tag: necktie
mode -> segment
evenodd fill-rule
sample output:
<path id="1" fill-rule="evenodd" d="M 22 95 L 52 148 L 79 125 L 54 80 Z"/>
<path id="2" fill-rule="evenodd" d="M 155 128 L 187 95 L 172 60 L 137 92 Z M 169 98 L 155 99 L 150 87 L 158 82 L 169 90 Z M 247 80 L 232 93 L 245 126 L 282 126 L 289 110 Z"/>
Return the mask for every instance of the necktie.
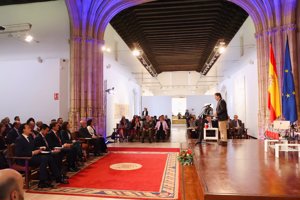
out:
<path id="1" fill-rule="evenodd" d="M 56 133 L 54 133 L 58 140 L 60 144 L 61 146 L 62 144 L 62 143 L 60 139 Z"/>
<path id="2" fill-rule="evenodd" d="M 46 141 L 45 137 L 42 136 L 43 139 L 47 147 L 48 149 L 49 147 L 47 140 Z"/>

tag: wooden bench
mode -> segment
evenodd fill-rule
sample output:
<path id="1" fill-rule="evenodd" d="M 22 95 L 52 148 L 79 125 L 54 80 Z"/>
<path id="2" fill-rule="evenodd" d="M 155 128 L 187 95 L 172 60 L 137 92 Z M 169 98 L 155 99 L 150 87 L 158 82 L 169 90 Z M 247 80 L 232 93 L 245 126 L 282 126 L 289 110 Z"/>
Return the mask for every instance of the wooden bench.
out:
<path id="1" fill-rule="evenodd" d="M 298 152 L 299 159 L 300 157 L 300 144 L 293 144 L 285 143 L 283 144 L 275 144 L 275 157 L 279 158 L 279 151 L 290 152 Z"/>

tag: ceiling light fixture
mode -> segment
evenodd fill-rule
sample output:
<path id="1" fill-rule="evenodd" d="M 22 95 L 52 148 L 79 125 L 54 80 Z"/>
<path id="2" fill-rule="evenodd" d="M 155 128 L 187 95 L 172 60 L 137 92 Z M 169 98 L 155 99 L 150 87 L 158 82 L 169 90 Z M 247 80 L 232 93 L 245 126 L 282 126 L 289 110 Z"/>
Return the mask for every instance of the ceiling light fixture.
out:
<path id="1" fill-rule="evenodd" d="M 210 70 L 217 60 L 221 55 L 221 54 L 225 52 L 226 48 L 226 42 L 225 44 L 224 39 L 219 39 L 216 44 L 215 47 L 209 56 L 204 65 L 201 69 L 200 73 L 203 75 L 206 75 L 208 72 Z"/>
<path id="2" fill-rule="evenodd" d="M 32 37 L 34 36 L 28 35 L 25 37 L 25 41 L 29 43 L 33 41 L 34 38 Z"/>
<path id="3" fill-rule="evenodd" d="M 136 58 L 137 56 L 137 58 L 150 74 L 153 77 L 157 77 L 158 75 L 155 69 L 150 61 L 146 55 L 141 49 L 142 49 L 138 43 L 135 43 L 133 44 L 134 48 L 132 51 L 132 53 Z"/>
<path id="4" fill-rule="evenodd" d="M 141 55 L 142 54 L 140 50 L 136 49 L 135 48 L 132 52 L 133 55 L 137 57 Z"/>

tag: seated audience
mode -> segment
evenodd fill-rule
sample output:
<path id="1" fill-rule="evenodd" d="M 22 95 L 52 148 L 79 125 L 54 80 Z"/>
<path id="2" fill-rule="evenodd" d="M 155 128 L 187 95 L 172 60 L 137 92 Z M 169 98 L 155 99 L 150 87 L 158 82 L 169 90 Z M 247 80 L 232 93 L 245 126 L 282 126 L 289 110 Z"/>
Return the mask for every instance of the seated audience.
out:
<path id="1" fill-rule="evenodd" d="M 164 121 L 164 117 L 162 114 L 159 118 L 159 121 L 157 122 L 155 127 L 156 131 L 156 142 L 159 142 L 160 140 L 164 141 L 167 134 L 168 129 L 169 129 L 167 124 L 165 120 Z"/>
<path id="2" fill-rule="evenodd" d="M 43 124 L 43 122 L 41 121 L 37 121 L 36 124 L 36 131 L 39 132 L 40 132 L 41 128 Z"/>
<path id="3" fill-rule="evenodd" d="M 47 181 L 51 180 L 49 179 L 47 167 L 49 166 L 50 170 L 58 183 L 65 183 L 65 181 L 63 180 L 58 168 L 50 154 L 41 154 L 41 149 L 35 149 L 34 142 L 30 134 L 32 134 L 32 131 L 28 124 L 23 124 L 20 129 L 21 129 L 22 133 L 16 140 L 15 147 L 15 155 L 18 157 L 31 157 L 29 164 L 31 166 L 39 166 L 39 182 L 38 186 L 39 188 L 43 188 L 52 187 L 52 185 Z M 25 161 L 23 160 L 16 160 L 17 164 L 25 166 Z"/>
<path id="4" fill-rule="evenodd" d="M 7 133 L 6 140 L 7 144 L 11 144 L 16 142 L 15 141 L 17 138 L 18 137 L 20 136 L 19 130 L 20 126 L 21 125 L 19 121 L 15 121 L 13 124 L 13 128 Z"/>
<path id="5" fill-rule="evenodd" d="M 1 124 L 2 122 L 5 126 L 5 130 L 3 134 L 4 137 L 6 137 L 7 133 L 11 130 L 12 126 L 11 122 L 10 124 L 10 119 L 8 117 L 4 117 L 6 118 L 2 119 Z"/>
<path id="6" fill-rule="evenodd" d="M 195 139 L 196 138 L 198 138 L 198 133 L 197 131 L 198 127 L 196 125 L 196 120 L 194 115 L 192 115 L 188 118 L 190 118 L 189 123 L 189 128 L 191 136 L 191 137 Z"/>
<path id="7" fill-rule="evenodd" d="M 126 116 L 122 116 L 122 117 L 119 123 L 118 132 L 120 136 L 121 140 L 122 139 L 126 138 L 124 137 L 127 136 L 127 131 L 130 127 L 130 125 L 126 118 L 124 117 Z"/>
<path id="8" fill-rule="evenodd" d="M 132 118 L 130 133 L 129 140 L 130 141 L 132 142 L 135 137 L 136 137 L 140 138 L 141 134 L 141 130 L 142 126 L 141 122 L 138 116 L 134 116 L 133 120 Z"/>
<path id="9" fill-rule="evenodd" d="M 2 123 L 0 123 L 0 169 L 3 169 L 8 167 L 7 162 L 5 157 L 4 152 L 5 151 L 7 147 L 6 146 L 5 139 L 3 135 L 5 131 L 6 128 L 4 124 Z"/>
<path id="10" fill-rule="evenodd" d="M 61 151 L 62 157 L 65 155 L 67 156 L 68 170 L 74 172 L 78 171 L 79 170 L 76 165 L 76 152 L 73 148 L 72 150 L 72 145 L 67 143 L 63 144 L 60 137 L 59 132 L 59 125 L 57 122 L 53 122 L 50 127 L 51 130 L 49 132 L 46 136 L 46 139 L 49 145 L 49 147 L 52 151 L 53 150 L 58 147 L 62 147 Z"/>
<path id="11" fill-rule="evenodd" d="M 153 121 L 152 121 L 150 116 L 146 116 L 146 120 L 143 122 L 142 129 L 142 143 L 144 143 L 144 142 L 145 137 L 148 137 L 149 142 L 152 143 L 153 131 L 153 123 L 154 125 Z"/>
<path id="12" fill-rule="evenodd" d="M 36 130 L 35 129 L 35 122 L 34 118 L 29 118 L 26 123 L 27 124 L 29 125 L 32 131 L 31 137 L 32 136 L 34 138 L 40 133 Z"/>
<path id="13" fill-rule="evenodd" d="M 23 180 L 23 178 L 20 173 L 12 169 L 3 169 L 5 170 L 0 170 L 0 178 L 1 176 L 0 183 L 0 200 L 24 200 Z"/>
<path id="14" fill-rule="evenodd" d="M 67 177 L 63 175 L 65 174 L 65 171 L 63 169 L 63 163 L 62 165 L 63 158 L 63 154 L 59 153 L 62 151 L 58 149 L 51 150 L 51 149 L 46 139 L 47 134 L 48 134 L 50 129 L 48 125 L 44 124 L 41 127 L 39 134 L 34 138 L 34 145 L 36 149 L 42 149 L 42 147 L 44 151 L 50 151 L 53 158 L 60 172 L 63 176 L 63 179 Z M 62 180 L 66 183 L 68 182 L 66 180 Z"/>
<path id="15" fill-rule="evenodd" d="M 74 140 L 74 138 L 73 138 L 70 130 L 70 126 L 69 122 L 65 121 L 67 122 L 63 122 L 61 126 L 60 137 L 63 145 L 66 144 L 72 144 L 72 148 L 74 148 L 76 152 L 77 158 L 77 159 L 81 161 L 86 160 L 83 157 L 83 153 L 81 145 L 82 144 L 78 141 Z"/>
<path id="16" fill-rule="evenodd" d="M 100 142 L 98 137 L 95 135 L 90 134 L 90 133 L 87 128 L 87 124 L 86 120 L 81 120 L 80 123 L 81 126 L 79 130 L 78 137 L 81 138 L 89 138 L 88 143 L 89 144 L 94 146 L 94 155 L 97 156 L 101 155 L 101 142 Z"/>
<path id="17" fill-rule="evenodd" d="M 97 139 L 100 144 L 100 153 L 106 153 L 107 151 L 107 147 L 105 141 L 105 140 L 102 134 L 100 134 L 96 133 L 96 130 L 94 126 L 94 122 L 93 119 L 89 119 L 87 122 L 87 128 L 89 132 L 92 137 L 93 138 Z"/>
<path id="18" fill-rule="evenodd" d="M 231 121 L 231 125 L 234 136 L 239 137 L 237 138 L 241 138 L 244 132 L 244 128 L 243 124 L 241 120 L 239 120 L 237 115 L 234 115 L 234 119 Z"/>
<path id="19" fill-rule="evenodd" d="M 21 122 L 20 117 L 19 116 L 15 116 L 14 119 L 14 121 L 17 121 Z"/>

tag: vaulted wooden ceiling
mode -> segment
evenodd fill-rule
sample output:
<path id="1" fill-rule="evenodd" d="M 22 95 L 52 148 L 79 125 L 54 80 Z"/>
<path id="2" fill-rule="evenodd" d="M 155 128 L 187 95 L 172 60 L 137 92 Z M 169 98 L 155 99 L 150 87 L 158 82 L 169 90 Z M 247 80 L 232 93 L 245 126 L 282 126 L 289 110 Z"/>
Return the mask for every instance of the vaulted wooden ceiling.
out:
<path id="1" fill-rule="evenodd" d="M 8 5 L 17 4 L 33 3 L 39 2 L 54 1 L 52 0 L 0 0 L 0 6 Z"/>
<path id="2" fill-rule="evenodd" d="M 234 36 L 249 15 L 243 9 L 232 3 L 225 0 L 158 0 L 126 9 L 115 16 L 110 23 L 130 48 L 133 49 L 136 45 L 140 47 L 158 73 L 166 71 L 196 71 L 200 72 L 204 70 L 204 65 L 219 39 L 223 39 L 227 45 Z"/>

